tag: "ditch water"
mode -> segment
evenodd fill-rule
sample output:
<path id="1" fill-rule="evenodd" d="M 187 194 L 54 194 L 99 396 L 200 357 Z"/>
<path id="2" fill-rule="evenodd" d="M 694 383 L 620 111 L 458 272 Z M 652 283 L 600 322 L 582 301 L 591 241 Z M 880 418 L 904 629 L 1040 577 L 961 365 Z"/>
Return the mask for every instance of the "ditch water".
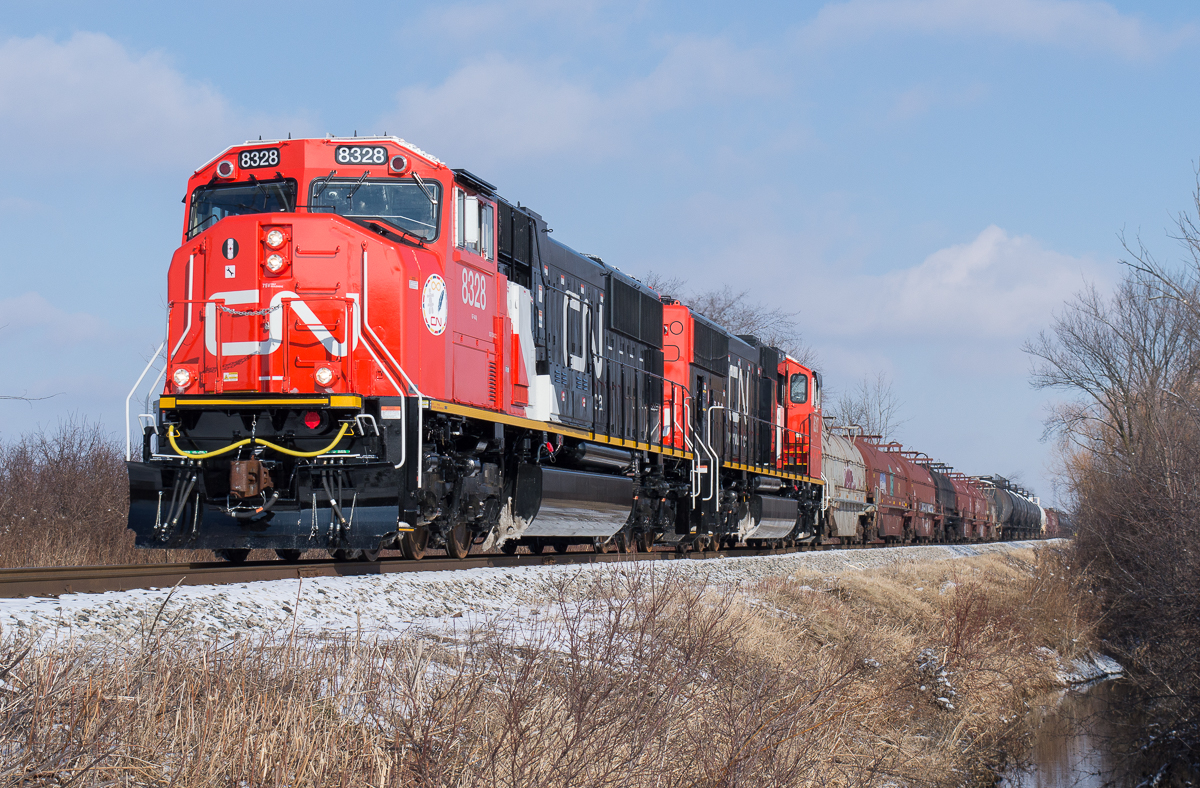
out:
<path id="1" fill-rule="evenodd" d="M 1028 767 L 1007 773 L 998 784 L 1004 788 L 1119 788 L 1136 786 L 1145 779 L 1139 764 L 1131 764 L 1121 754 L 1129 751 L 1141 732 L 1141 720 L 1129 719 L 1125 712 L 1118 713 L 1130 691 L 1121 679 L 1109 679 L 1049 696 L 1030 712 L 1036 732 Z"/>

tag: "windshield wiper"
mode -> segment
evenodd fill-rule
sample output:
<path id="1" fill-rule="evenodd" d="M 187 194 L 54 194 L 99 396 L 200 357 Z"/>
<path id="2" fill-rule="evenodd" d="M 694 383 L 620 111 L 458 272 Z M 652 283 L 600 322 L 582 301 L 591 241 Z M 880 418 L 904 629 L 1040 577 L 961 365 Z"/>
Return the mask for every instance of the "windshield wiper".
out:
<path id="1" fill-rule="evenodd" d="M 413 177 L 417 184 L 425 195 L 433 207 L 436 208 L 437 202 L 430 191 L 419 176 L 414 171 Z"/>
<path id="2" fill-rule="evenodd" d="M 370 170 L 362 172 L 363 174 L 350 191 L 346 198 L 349 204 L 354 195 L 364 182 L 366 178 L 370 173 Z"/>
<path id="3" fill-rule="evenodd" d="M 188 227 L 187 234 L 189 238 L 196 232 L 198 232 L 204 224 L 217 218 L 215 214 L 211 214 L 206 217 L 199 220 Z"/>
<path id="4" fill-rule="evenodd" d="M 332 179 L 336 173 L 336 170 L 331 170 L 322 183 L 316 194 L 311 197 L 310 204 L 316 202 L 316 201 L 330 184 Z"/>

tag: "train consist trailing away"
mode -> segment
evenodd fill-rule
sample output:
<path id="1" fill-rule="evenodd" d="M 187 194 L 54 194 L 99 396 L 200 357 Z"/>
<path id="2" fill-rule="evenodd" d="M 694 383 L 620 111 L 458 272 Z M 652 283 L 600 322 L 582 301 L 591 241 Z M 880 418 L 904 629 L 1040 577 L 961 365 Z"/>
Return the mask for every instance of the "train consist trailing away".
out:
<path id="1" fill-rule="evenodd" d="M 196 171 L 188 182 L 183 238 L 169 268 L 164 380 L 155 412 L 141 415 L 141 458 L 128 463 L 131 489 L 130 523 L 140 547 L 207 548 L 239 561 L 253 548 L 270 548 L 287 560 L 316 547 L 350 560 L 396 547 L 415 560 L 433 546 L 460 558 L 475 548 L 565 550 L 574 543 L 636 552 L 658 544 L 711 549 L 718 546 L 983 540 L 1038 536 L 1048 517 L 1031 495 L 998 477 L 971 478 L 900 446 L 822 421 L 820 374 L 752 336 L 737 336 L 600 260 L 557 243 L 540 214 L 500 197 L 495 187 L 394 137 L 260 141 L 232 147 Z"/>

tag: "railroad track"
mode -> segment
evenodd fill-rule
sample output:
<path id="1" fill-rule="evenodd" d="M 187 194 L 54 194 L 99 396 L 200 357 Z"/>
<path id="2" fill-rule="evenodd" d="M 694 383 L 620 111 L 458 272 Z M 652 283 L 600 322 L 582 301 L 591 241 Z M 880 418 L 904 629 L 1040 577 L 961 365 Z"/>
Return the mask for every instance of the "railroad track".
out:
<path id="1" fill-rule="evenodd" d="M 382 558 L 373 562 L 342 562 L 330 560 L 314 560 L 291 563 L 276 560 L 244 563 L 210 562 L 70 567 L 43 567 L 0 569 L 0 598 L 58 595 L 68 593 L 92 593 L 185 585 L 204 585 L 301 578 L 352 576 L 393 573 L 597 563 L 642 560 L 700 560 L 724 557 L 764 556 L 832 549 L 864 549 L 872 546 L 829 545 L 771 549 L 742 548 L 715 552 L 681 552 L 661 550 L 637 554 L 579 552 L 549 555 L 520 554 L 516 555 L 488 554 L 459 559 L 433 557 L 418 561 L 395 558 Z"/>

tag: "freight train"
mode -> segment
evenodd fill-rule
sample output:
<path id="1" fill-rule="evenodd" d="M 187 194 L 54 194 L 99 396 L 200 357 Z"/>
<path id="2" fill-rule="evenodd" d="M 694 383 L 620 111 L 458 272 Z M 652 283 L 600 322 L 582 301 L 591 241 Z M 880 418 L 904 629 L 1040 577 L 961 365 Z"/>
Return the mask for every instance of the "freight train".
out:
<path id="1" fill-rule="evenodd" d="M 851 426 L 825 423 L 820 373 L 753 336 L 739 336 L 605 262 L 557 242 L 540 213 L 501 196 L 494 185 L 392 136 L 255 141 L 231 147 L 195 171 L 188 182 L 181 241 L 167 272 L 167 338 L 134 390 L 161 359 L 157 404 L 140 417 L 140 457 L 129 444 L 130 522 L 138 547 L 210 549 L 231 562 L 243 560 L 252 548 L 272 549 L 285 561 L 317 548 L 347 560 L 373 559 L 381 549 L 398 549 L 414 560 L 433 547 L 462 558 L 473 550 L 559 550 L 583 543 L 600 552 L 797 544 L 875 544 L 1013 538 L 1040 535 L 1043 516 L 1035 498 L 1000 477 L 973 478 Z"/>

